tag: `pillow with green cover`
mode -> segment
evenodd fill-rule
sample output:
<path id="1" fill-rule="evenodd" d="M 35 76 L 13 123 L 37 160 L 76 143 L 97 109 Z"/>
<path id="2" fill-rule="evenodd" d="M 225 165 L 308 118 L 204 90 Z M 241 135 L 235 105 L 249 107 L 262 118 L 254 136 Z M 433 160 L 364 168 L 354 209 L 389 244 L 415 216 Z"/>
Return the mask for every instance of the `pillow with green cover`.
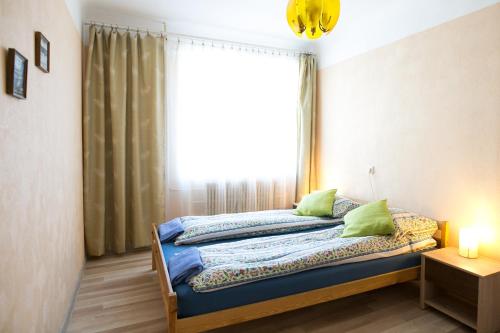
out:
<path id="1" fill-rule="evenodd" d="M 327 190 L 314 192 L 304 196 L 298 205 L 294 213 L 301 216 L 316 216 L 320 217 L 327 216 L 332 216 L 332 207 L 335 201 L 336 188 L 335 189 Z"/>
<path id="2" fill-rule="evenodd" d="M 391 214 L 387 206 L 387 200 L 381 200 L 375 202 L 369 203 L 361 206 L 347 213 L 344 217 L 345 226 L 342 237 L 359 237 L 379 235 L 385 235 L 394 234 L 395 228 Z"/>

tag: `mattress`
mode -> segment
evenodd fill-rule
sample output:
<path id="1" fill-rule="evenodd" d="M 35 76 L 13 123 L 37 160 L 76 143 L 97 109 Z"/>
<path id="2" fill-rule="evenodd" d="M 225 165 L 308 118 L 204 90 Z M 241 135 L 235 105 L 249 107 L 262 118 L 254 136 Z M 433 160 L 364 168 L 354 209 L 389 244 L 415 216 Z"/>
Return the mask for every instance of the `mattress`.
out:
<path id="1" fill-rule="evenodd" d="M 178 314 L 179 318 L 183 318 L 221 310 L 299 293 L 369 277 L 420 265 L 420 252 L 415 252 L 390 257 L 329 267 L 325 267 L 306 271 L 290 275 L 268 279 L 206 293 L 194 292 L 190 285 L 184 283 L 173 288 L 177 295 Z M 185 245 L 177 246 L 172 243 L 164 243 L 162 248 L 166 261 L 177 252 L 181 251 L 194 245 Z M 231 241 L 215 241 L 204 245 L 226 242 Z"/>

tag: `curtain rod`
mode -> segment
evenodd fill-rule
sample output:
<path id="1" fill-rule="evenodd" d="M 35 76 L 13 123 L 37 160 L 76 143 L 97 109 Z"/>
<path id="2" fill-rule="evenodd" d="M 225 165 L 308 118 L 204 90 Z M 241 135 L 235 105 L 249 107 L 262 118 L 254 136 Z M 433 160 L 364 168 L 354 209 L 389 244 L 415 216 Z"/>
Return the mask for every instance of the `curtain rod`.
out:
<path id="1" fill-rule="evenodd" d="M 163 31 L 152 31 L 148 29 L 143 29 L 135 27 L 107 23 L 94 21 L 88 21 L 83 23 L 84 25 L 89 26 L 95 25 L 95 26 L 125 31 L 150 34 L 163 37 L 167 40 L 171 39 L 179 41 L 189 41 L 192 43 L 197 42 L 203 45 L 207 44 L 214 46 L 215 44 L 235 46 L 240 49 L 248 49 L 267 50 L 281 54 L 279 53 L 298 55 L 309 55 L 316 56 L 313 53 L 304 51 L 290 49 L 265 46 L 255 44 L 238 42 L 229 40 L 217 39 L 181 34 L 169 33 L 166 32 L 166 22 L 157 22 L 163 24 Z"/>

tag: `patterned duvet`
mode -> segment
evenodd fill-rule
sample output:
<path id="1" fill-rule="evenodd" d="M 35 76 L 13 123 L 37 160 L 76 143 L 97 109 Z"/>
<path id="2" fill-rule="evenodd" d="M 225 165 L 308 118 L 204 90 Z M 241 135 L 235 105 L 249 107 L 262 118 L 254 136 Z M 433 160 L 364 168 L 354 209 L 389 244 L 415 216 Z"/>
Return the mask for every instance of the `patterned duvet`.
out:
<path id="1" fill-rule="evenodd" d="M 352 262 L 362 261 L 412 252 L 434 247 L 436 243 L 432 237 L 437 229 L 437 223 L 433 220 L 414 214 L 393 210 L 393 219 L 396 229 L 395 235 L 383 236 L 340 238 L 344 227 L 341 225 L 324 230 L 255 238 L 239 241 L 198 247 L 204 267 L 203 271 L 188 282 L 196 292 L 208 292 L 265 279 L 292 274 L 306 270 Z"/>
<path id="2" fill-rule="evenodd" d="M 209 216 L 187 216 L 179 218 L 185 230 L 183 234 L 177 237 L 175 244 L 178 245 L 200 243 L 223 239 L 240 238 L 274 234 L 286 233 L 317 228 L 337 225 L 343 222 L 342 218 L 321 217 L 307 216 L 298 216 L 293 214 L 293 210 L 269 210 L 264 211 L 230 214 L 224 214 Z"/>

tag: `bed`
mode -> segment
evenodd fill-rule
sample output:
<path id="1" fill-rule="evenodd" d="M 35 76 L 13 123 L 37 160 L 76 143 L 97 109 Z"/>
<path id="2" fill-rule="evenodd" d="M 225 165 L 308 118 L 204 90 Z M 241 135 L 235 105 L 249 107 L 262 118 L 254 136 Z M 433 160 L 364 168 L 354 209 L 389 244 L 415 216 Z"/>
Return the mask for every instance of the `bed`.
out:
<path id="1" fill-rule="evenodd" d="M 414 280 L 418 278 L 420 263 L 420 251 L 367 261 L 348 263 L 336 266 L 319 268 L 281 277 L 268 279 L 205 293 L 195 292 L 187 283 L 172 287 L 166 264 L 170 256 L 194 245 L 174 245 L 174 243 L 160 243 L 157 231 L 157 224 L 152 224 L 152 262 L 153 270 L 157 270 L 166 312 L 168 332 L 199 332 L 235 324 L 333 300 L 403 282 Z M 438 247 L 445 247 L 447 239 L 447 222 L 438 221 L 438 231 L 433 235 Z M 220 240 L 214 244 L 234 241 Z"/>

